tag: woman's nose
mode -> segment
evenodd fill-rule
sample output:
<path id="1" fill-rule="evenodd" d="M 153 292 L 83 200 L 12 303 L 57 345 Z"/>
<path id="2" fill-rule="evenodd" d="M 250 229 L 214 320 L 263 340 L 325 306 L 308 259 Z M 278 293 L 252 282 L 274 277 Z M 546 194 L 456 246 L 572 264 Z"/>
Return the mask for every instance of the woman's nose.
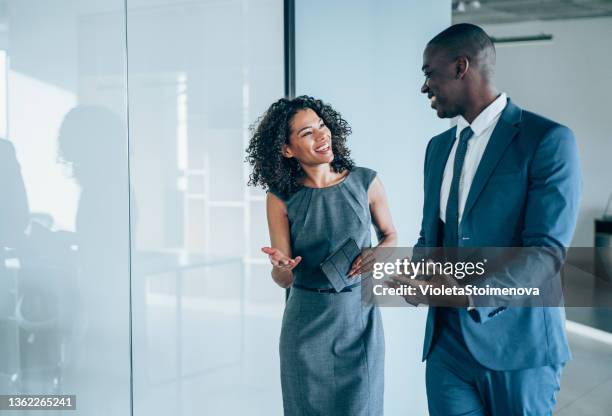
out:
<path id="1" fill-rule="evenodd" d="M 317 128 L 319 129 L 315 129 L 315 140 L 318 141 L 319 141 L 325 138 L 326 134 L 326 129 L 324 128 Z"/>

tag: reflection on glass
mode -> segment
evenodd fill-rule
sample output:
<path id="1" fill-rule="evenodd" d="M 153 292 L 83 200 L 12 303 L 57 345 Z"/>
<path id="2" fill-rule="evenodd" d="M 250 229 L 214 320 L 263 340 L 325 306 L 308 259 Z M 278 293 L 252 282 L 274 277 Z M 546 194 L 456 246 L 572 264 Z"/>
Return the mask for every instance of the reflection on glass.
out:
<path id="1" fill-rule="evenodd" d="M 0 49 L 0 137 L 7 137 L 7 123 L 8 119 L 7 102 L 7 51 L 3 49 Z"/>
<path id="2" fill-rule="evenodd" d="M 98 389 L 102 386 L 114 397 L 126 396 L 126 392 L 118 391 L 114 380 L 114 375 L 107 365 L 117 357 L 125 357 L 130 351 L 122 343 L 114 342 L 116 323 L 125 320 L 127 296 L 118 294 L 118 288 L 127 289 L 127 285 L 115 281 L 116 277 L 125 275 L 128 262 L 128 245 L 127 234 L 129 227 L 127 204 L 128 193 L 126 179 L 127 168 L 125 156 L 126 131 L 122 120 L 107 108 L 92 106 L 77 106 L 69 111 L 64 118 L 60 128 L 58 147 L 60 161 L 70 166 L 70 170 L 79 187 L 80 193 L 75 223 L 74 245 L 77 249 L 77 278 L 69 287 L 77 287 L 78 318 L 74 335 L 77 342 L 73 351 L 75 384 L 80 401 L 99 405 L 110 401 L 100 395 Z M 119 251 L 109 249 L 108 242 L 118 244 Z M 124 301 L 123 305 L 117 304 L 117 300 Z M 128 373 L 129 368 L 122 371 Z"/>
<path id="3" fill-rule="evenodd" d="M 267 239 L 263 195 L 246 189 L 248 170 L 243 162 L 249 127 L 270 103 L 283 95 L 283 4 L 280 0 L 214 2 L 205 0 L 181 3 L 163 0 L 154 6 L 139 1 L 128 0 L 129 93 L 131 161 L 131 183 L 134 189 L 132 206 L 138 205 L 138 222 L 131 242 L 133 255 L 132 274 L 134 378 L 134 413 L 156 415 L 227 414 L 282 414 L 277 343 L 285 294 L 271 282 L 265 256 L 259 256 L 260 239 Z"/>
<path id="4" fill-rule="evenodd" d="M 0 211 L 0 393 L 77 394 L 77 415 L 128 415 L 133 406 L 135 415 L 241 414 L 248 409 L 267 416 L 281 411 L 276 344 L 284 297 L 271 282 L 259 254 L 263 197 L 246 189 L 247 172 L 243 159 L 249 126 L 270 102 L 282 95 L 282 0 L 262 0 L 173 2 L 136 0 L 27 2 L 9 0 L 0 6 L 0 193 L 3 207 Z M 126 74 L 126 38 L 129 42 L 129 70 Z M 244 400 L 232 400 L 239 393 Z"/>
<path id="5" fill-rule="evenodd" d="M 129 222 L 127 150 L 124 74 L 125 43 L 115 42 L 123 21 L 123 2 L 90 0 L 77 4 L 63 0 L 34 5 L 30 2 L 8 1 L 0 9 L 0 73 L 0 105 L 0 131 L 6 131 L 6 140 L 0 140 L 0 188 L 3 204 L 0 217 L 0 394 L 77 394 L 77 415 L 120 415 L 130 413 L 129 292 Z"/>

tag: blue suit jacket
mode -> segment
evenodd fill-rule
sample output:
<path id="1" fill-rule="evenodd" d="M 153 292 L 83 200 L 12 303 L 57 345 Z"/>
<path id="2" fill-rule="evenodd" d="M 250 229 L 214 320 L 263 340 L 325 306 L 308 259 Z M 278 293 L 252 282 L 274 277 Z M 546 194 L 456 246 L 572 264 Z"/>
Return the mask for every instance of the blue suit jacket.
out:
<path id="1" fill-rule="evenodd" d="M 580 171 L 577 146 L 572 131 L 566 127 L 538 115 L 521 109 L 509 100 L 493 132 L 472 183 L 459 227 L 458 247 L 554 247 L 562 250 L 570 244 L 576 223 L 581 187 Z M 563 363 L 571 358 L 564 327 L 565 313 L 563 308 L 547 307 L 520 308 L 516 307 L 478 307 L 474 310 L 459 309 L 459 317 L 465 342 L 475 359 L 488 368 L 496 370 L 514 370 Z M 442 247 L 439 216 L 440 190 L 445 166 L 455 138 L 455 126 L 430 140 L 426 153 L 424 173 L 424 202 L 422 226 L 417 247 Z M 430 307 L 427 322 L 423 354 L 425 361 L 431 348 L 434 331 L 436 308 Z"/>

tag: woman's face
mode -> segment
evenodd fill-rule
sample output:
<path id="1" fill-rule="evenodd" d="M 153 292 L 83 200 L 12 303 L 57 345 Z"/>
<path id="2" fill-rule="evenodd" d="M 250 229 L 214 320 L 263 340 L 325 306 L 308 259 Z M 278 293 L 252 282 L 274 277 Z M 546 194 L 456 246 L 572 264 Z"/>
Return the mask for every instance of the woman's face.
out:
<path id="1" fill-rule="evenodd" d="M 305 109 L 297 112 L 293 117 L 290 123 L 291 131 L 289 139 L 289 144 L 283 146 L 283 155 L 288 158 L 295 157 L 302 165 L 318 165 L 332 162 L 334 157 L 332 149 L 331 132 L 319 115 L 311 109 Z"/>

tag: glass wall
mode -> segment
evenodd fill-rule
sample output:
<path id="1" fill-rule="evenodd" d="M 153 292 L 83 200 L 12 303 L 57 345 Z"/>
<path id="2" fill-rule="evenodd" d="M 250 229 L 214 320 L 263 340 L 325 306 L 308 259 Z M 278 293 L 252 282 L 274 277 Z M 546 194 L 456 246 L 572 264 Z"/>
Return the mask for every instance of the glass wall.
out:
<path id="1" fill-rule="evenodd" d="M 129 0 L 127 16 L 132 203 L 132 273 L 134 380 L 134 413 L 138 415 L 236 415 L 240 414 L 265 415 L 282 414 L 278 357 L 278 337 L 285 293 L 271 281 L 267 259 L 258 249 L 268 242 L 263 193 L 247 188 L 248 170 L 243 162 L 249 135 L 248 128 L 270 103 L 283 95 L 283 2 L 279 0 L 197 0 L 188 2 Z"/>
<path id="2" fill-rule="evenodd" d="M 94 0 L 18 1 L 9 0 L 0 3 L 0 163 L 2 206 L 0 213 L 0 391 L 4 394 L 77 394 L 77 415 L 111 415 L 128 414 L 130 405 L 130 352 L 128 154 L 125 70 L 124 5 L 120 0 Z"/>
<path id="3" fill-rule="evenodd" d="M 26 1 L 0 1 L 0 189 L 3 193 L 0 225 L 0 394 L 77 394 L 77 415 L 103 415 L 282 414 L 277 346 L 285 292 L 271 282 L 267 260 L 258 249 L 268 244 L 263 193 L 247 188 L 248 169 L 243 162 L 249 127 L 271 102 L 283 95 L 283 2 L 279 0 L 84 0 Z"/>

